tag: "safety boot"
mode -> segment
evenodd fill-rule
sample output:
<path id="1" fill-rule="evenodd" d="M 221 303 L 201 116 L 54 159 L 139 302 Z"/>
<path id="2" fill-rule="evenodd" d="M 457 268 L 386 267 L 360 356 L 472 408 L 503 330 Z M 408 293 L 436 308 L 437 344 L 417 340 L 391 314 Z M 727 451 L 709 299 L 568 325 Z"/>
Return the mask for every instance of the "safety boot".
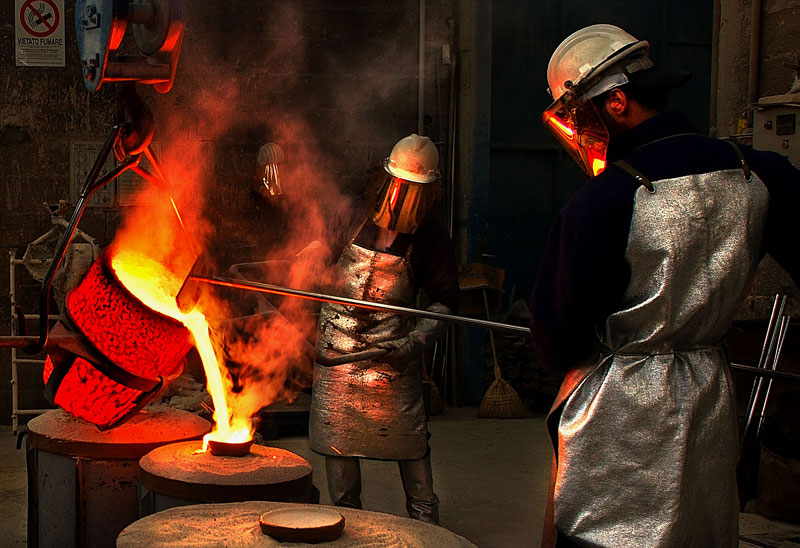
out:
<path id="1" fill-rule="evenodd" d="M 353 457 L 326 456 L 326 474 L 330 497 L 332 505 L 358 509 L 363 508 L 360 498 L 361 488 L 360 459 Z"/>
<path id="2" fill-rule="evenodd" d="M 439 503 L 438 497 L 433 490 L 433 482 L 430 457 L 426 455 L 423 459 L 398 461 L 402 481 L 406 497 L 406 507 L 410 518 L 439 525 L 439 515 L 438 511 Z"/>

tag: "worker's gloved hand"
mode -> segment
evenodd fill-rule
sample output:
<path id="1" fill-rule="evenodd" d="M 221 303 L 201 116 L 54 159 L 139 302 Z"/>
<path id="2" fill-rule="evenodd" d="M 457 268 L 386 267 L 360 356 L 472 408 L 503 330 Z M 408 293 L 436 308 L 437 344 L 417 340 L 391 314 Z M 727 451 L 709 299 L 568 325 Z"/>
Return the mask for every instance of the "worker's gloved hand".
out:
<path id="1" fill-rule="evenodd" d="M 421 318 L 416 321 L 415 329 L 402 338 L 376 343 L 375 347 L 389 350 L 388 354 L 378 360 L 394 365 L 399 365 L 407 362 L 419 356 L 422 351 L 434 342 L 446 327 L 445 322 L 433 319 Z M 434 303 L 425 310 L 438 313 L 447 314 L 451 312 L 448 307 L 440 303 Z"/>
<path id="2" fill-rule="evenodd" d="M 418 332 L 413 331 L 406 336 L 398 339 L 385 341 L 376 344 L 377 348 L 384 349 L 390 351 L 386 355 L 376 359 L 382 362 L 388 363 L 392 365 L 400 365 L 409 361 L 418 356 L 424 347 L 424 341 Z"/>

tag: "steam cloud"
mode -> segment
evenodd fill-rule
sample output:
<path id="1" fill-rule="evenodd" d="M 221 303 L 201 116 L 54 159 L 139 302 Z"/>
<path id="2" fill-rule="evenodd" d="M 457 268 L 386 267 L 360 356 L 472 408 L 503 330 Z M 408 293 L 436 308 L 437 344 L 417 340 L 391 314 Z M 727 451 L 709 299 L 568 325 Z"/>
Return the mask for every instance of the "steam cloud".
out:
<path id="1" fill-rule="evenodd" d="M 216 269 L 226 269 L 234 262 L 265 261 L 254 280 L 317 291 L 335 291 L 331 270 L 340 243 L 351 235 L 352 193 L 367 182 L 367 167 L 375 167 L 396 140 L 408 133 L 386 132 L 381 118 L 371 118 L 364 100 L 380 103 L 409 100 L 408 80 L 381 70 L 388 64 L 412 68 L 414 52 L 397 51 L 397 46 L 355 48 L 361 55 L 324 53 L 312 42 L 302 13 L 283 3 L 270 2 L 268 6 L 246 6 L 271 11 L 247 17 L 240 35 L 223 40 L 233 7 L 221 8 L 212 3 L 190 13 L 173 90 L 165 95 L 144 91 L 144 100 L 153 107 L 156 123 L 155 141 L 162 147 L 161 166 L 170 184 L 169 192 L 183 220 L 182 227 L 166 197 L 127 216 L 114 245 L 140 247 L 183 279 L 200 253 Z M 264 296 L 223 294 L 209 290 L 202 303 L 212 310 L 212 338 L 217 342 L 233 380 L 228 405 L 238 416 L 248 416 L 279 399 L 293 399 L 299 389 L 311 383 L 308 350 L 314 339 L 317 303 L 291 298 L 263 300 Z M 266 141 L 275 141 L 286 151 L 287 166 L 280 166 L 284 194 L 270 203 L 253 192 L 252 182 L 258 148 Z M 359 158 L 343 158 L 339 141 L 349 136 L 364 144 Z M 330 81 L 317 85 L 325 73 L 339 82 L 331 90 Z M 319 113 L 331 113 L 331 120 L 319 120 Z"/>

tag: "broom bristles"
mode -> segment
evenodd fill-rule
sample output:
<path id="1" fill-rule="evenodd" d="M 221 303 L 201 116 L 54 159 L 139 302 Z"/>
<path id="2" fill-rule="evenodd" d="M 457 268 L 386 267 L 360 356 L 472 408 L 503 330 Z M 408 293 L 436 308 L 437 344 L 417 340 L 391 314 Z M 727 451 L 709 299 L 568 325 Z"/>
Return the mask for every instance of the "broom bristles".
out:
<path id="1" fill-rule="evenodd" d="M 478 418 L 519 418 L 523 417 L 525 412 L 523 404 L 520 398 L 512 386 L 502 378 L 496 378 L 490 386 L 485 395 L 480 405 L 478 412 Z"/>

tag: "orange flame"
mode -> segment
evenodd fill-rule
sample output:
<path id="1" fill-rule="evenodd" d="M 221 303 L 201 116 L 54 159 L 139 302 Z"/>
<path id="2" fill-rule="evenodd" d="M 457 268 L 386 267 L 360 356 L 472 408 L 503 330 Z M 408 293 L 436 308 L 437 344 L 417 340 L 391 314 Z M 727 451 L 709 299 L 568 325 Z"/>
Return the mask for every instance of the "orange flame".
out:
<path id="1" fill-rule="evenodd" d="M 284 112 L 280 117 L 265 109 L 262 118 L 252 119 L 253 113 L 239 108 L 240 85 L 233 76 L 213 88 L 183 89 L 192 107 L 185 116 L 182 109 L 171 110 L 170 115 L 159 120 L 159 136 L 167 145 L 160 160 L 163 188 L 159 187 L 158 202 L 127 213 L 113 243 L 116 260 L 112 260 L 119 279 L 137 298 L 181 322 L 192 332 L 203 363 L 216 424 L 209 438 L 230 442 L 245 441 L 252 436 L 259 411 L 279 399 L 290 400 L 311 383 L 311 361 L 304 352 L 317 324 L 313 306 L 298 299 L 278 300 L 279 315 L 290 319 L 292 326 L 277 334 L 281 327 L 256 320 L 245 334 L 226 332 L 220 318 L 231 319 L 225 303 L 210 298 L 212 290 L 207 291 L 193 313 L 182 314 L 173 300 L 204 244 L 235 238 L 245 247 L 263 246 L 264 279 L 290 287 L 323 286 L 334 282 L 327 264 L 331 251 L 324 242 L 335 242 L 349 219 L 353 204 L 319 173 L 332 172 L 333 161 L 318 153 L 305 123 Z M 273 130 L 277 141 L 288 144 L 293 157 L 280 176 L 303 183 L 293 187 L 287 184 L 281 199 L 274 202 L 277 214 L 286 216 L 286 229 L 265 244 L 262 231 L 251 226 L 270 227 L 269 217 L 237 217 L 228 197 L 232 190 L 213 184 L 208 174 L 215 174 L 215 154 L 207 146 L 232 128 L 263 122 Z M 323 243 L 310 257 L 294 260 L 299 251 L 315 241 Z M 196 128 L 191 134 L 199 139 L 186 139 L 187 127 Z M 325 196 L 324 200 L 311 200 L 309 196 Z M 212 232 L 219 231 L 211 242 Z"/>
<path id="2" fill-rule="evenodd" d="M 209 327 L 205 315 L 197 309 L 185 314 L 179 310 L 175 297 L 182 283 L 181 279 L 158 262 L 151 258 L 138 253 L 121 249 L 116 252 L 112 260 L 112 266 L 120 282 L 133 294 L 146 305 L 154 310 L 182 322 L 190 331 L 194 338 L 196 347 L 202 359 L 207 381 L 207 388 L 214 404 L 214 416 L 216 424 L 214 430 L 204 438 L 203 452 L 207 447 L 208 439 L 231 442 L 244 442 L 252 438 L 253 426 L 249 417 L 231 416 L 226 399 L 226 394 L 230 392 L 232 382 L 229 375 L 223 374 L 225 370 L 216 353 L 209 334 Z"/>
<path id="3" fill-rule="evenodd" d="M 208 391 L 213 403 L 215 425 L 211 433 L 205 437 L 203 451 L 207 446 L 207 439 L 231 442 L 240 442 L 252 439 L 255 427 L 248 412 L 236 413 L 232 404 L 233 381 L 221 358 L 222 354 L 212 341 L 207 316 L 211 313 L 216 316 L 226 309 L 225 304 L 205 297 L 202 305 L 187 313 L 180 312 L 176 300 L 176 296 L 195 258 L 199 246 L 196 240 L 203 231 L 203 219 L 182 217 L 178 204 L 191 198 L 191 189 L 178 186 L 173 190 L 183 191 L 183 195 L 172 196 L 166 193 L 159 203 L 146 205 L 130 212 L 114 240 L 111 264 L 120 283 L 145 305 L 160 313 L 180 321 L 192 333 L 197 350 L 202 360 Z M 191 214 L 202 208 L 193 205 L 188 210 Z"/>

